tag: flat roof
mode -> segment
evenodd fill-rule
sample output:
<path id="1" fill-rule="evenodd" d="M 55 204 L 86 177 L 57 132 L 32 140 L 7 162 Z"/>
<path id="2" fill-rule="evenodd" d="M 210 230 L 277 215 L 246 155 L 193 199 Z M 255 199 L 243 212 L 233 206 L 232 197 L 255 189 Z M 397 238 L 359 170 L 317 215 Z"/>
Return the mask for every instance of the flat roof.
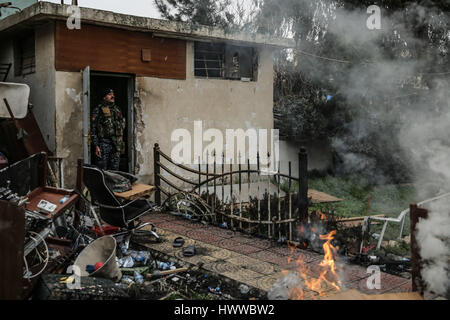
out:
<path id="1" fill-rule="evenodd" d="M 165 20 L 121 14 L 109 11 L 80 7 L 81 15 L 81 28 L 84 23 L 130 30 L 136 31 L 151 32 L 162 37 L 170 37 L 202 41 L 225 41 L 256 44 L 288 48 L 295 47 L 295 41 L 291 39 L 271 37 L 265 35 L 254 33 L 234 32 L 228 32 L 220 28 L 201 25 L 183 22 L 177 22 Z M 17 13 L 0 20 L 0 32 L 10 29 L 17 25 L 22 24 L 45 20 L 66 20 L 72 15 L 69 10 L 70 5 L 64 5 L 47 2 L 39 2 Z"/>

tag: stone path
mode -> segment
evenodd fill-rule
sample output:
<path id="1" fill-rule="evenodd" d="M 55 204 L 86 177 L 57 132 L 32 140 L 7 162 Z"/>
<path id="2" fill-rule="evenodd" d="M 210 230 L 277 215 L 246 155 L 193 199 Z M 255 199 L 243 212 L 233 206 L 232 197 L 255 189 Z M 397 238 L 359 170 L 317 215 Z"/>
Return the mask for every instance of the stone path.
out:
<path id="1" fill-rule="evenodd" d="M 269 290 L 275 282 L 287 272 L 297 269 L 296 260 L 300 258 L 308 269 L 311 276 L 318 278 L 318 265 L 324 257 L 316 253 L 295 248 L 292 252 L 286 245 L 281 245 L 271 241 L 248 236 L 242 233 L 194 222 L 167 214 L 157 213 L 146 217 L 144 222 L 151 222 L 157 227 L 158 233 L 165 240 L 161 243 L 151 244 L 151 248 L 162 253 L 193 264 L 203 263 L 203 268 L 265 291 Z M 373 294 L 411 291 L 411 280 L 385 273 L 381 273 L 381 289 L 371 290 L 367 288 L 367 279 L 370 275 L 363 266 L 342 263 L 338 265 L 341 272 L 342 290 L 351 289 L 356 289 L 365 294 Z M 174 248 L 172 244 L 174 239 L 180 236 L 186 240 L 185 245 L 194 244 L 198 253 L 192 257 L 183 257 L 182 248 Z M 316 299 L 320 298 L 316 292 L 305 290 L 305 299 Z M 327 296 L 337 293 L 336 289 L 330 288 L 325 291 Z"/>

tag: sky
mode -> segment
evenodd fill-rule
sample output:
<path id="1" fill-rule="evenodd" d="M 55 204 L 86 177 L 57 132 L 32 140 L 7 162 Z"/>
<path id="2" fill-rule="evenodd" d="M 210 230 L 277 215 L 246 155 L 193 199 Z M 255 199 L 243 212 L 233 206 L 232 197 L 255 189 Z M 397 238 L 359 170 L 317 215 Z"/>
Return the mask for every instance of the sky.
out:
<path id="1" fill-rule="evenodd" d="M 87 7 L 117 12 L 120 13 L 138 16 L 142 16 L 154 18 L 161 18 L 161 17 L 155 5 L 154 4 L 153 0 L 78 0 L 78 5 L 81 7 Z M 62 0 L 44 0 L 47 2 L 57 3 L 60 4 Z M 65 0 L 65 4 L 71 4 L 72 0 Z"/>

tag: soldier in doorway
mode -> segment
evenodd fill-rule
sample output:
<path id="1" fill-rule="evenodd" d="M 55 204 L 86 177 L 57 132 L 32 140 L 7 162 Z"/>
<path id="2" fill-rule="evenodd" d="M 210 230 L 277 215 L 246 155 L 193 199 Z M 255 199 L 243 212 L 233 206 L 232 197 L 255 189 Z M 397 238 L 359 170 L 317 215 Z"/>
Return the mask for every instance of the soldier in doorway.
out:
<path id="1" fill-rule="evenodd" d="M 125 145 L 123 139 L 123 135 L 125 127 L 125 120 L 119 107 L 115 103 L 115 97 L 112 89 L 106 89 L 103 96 L 103 101 L 96 107 L 93 110 L 91 118 L 91 135 L 93 147 L 95 148 L 95 164 L 100 168 L 104 170 L 119 170 L 120 157 L 125 151 Z"/>

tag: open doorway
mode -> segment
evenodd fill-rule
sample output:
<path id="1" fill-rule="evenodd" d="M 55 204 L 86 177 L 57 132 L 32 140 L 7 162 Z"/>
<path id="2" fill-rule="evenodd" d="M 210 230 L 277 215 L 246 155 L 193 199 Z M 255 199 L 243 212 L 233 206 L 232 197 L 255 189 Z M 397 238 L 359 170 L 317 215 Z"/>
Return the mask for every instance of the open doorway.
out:
<path id="1" fill-rule="evenodd" d="M 124 134 L 124 140 L 126 148 L 125 153 L 121 155 L 119 170 L 121 171 L 133 173 L 134 171 L 134 160 L 133 115 L 133 103 L 134 81 L 134 75 L 97 72 L 92 71 L 90 74 L 90 102 L 91 110 L 101 102 L 103 98 L 102 96 L 105 89 L 109 88 L 113 89 L 115 96 L 115 103 L 121 110 L 123 115 L 126 120 L 126 126 Z M 91 163 L 94 163 L 95 150 L 91 149 L 90 151 Z"/>

